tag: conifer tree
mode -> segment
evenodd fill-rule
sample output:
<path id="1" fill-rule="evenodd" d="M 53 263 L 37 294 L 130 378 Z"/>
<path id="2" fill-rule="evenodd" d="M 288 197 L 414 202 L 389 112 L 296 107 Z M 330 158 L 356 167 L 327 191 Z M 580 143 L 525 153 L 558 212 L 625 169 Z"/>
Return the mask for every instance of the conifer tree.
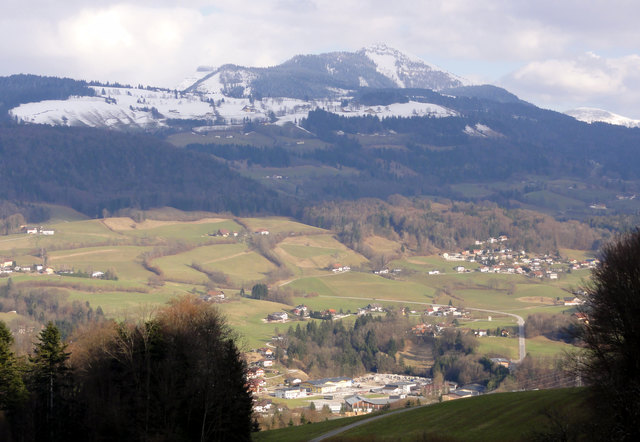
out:
<path id="1" fill-rule="evenodd" d="M 13 338 L 10 331 L 4 322 L 0 321 L 0 410 L 12 411 L 21 402 L 26 398 L 26 391 L 14 353 L 10 350 L 13 342 Z"/>
<path id="2" fill-rule="evenodd" d="M 70 354 L 66 350 L 67 346 L 62 343 L 60 330 L 50 321 L 39 335 L 34 347 L 33 355 L 29 358 L 31 365 L 30 369 L 29 386 L 35 405 L 34 423 L 38 440 L 63 440 L 63 424 L 68 421 L 68 404 L 65 397 L 70 389 L 70 372 L 67 363 Z"/>

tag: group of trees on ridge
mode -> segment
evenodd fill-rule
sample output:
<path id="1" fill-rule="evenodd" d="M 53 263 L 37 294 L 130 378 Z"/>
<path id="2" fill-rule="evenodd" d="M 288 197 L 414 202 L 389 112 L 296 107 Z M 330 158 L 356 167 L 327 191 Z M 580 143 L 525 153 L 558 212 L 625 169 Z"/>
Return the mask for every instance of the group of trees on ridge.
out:
<path id="1" fill-rule="evenodd" d="M 605 229 L 597 229 L 576 221 L 559 222 L 550 216 L 523 209 L 504 210 L 494 203 L 436 202 L 419 198 L 411 199 L 396 195 L 385 201 L 374 199 L 363 199 L 355 201 L 326 202 L 304 209 L 302 222 L 335 231 L 342 242 L 370 257 L 377 251 L 367 249 L 363 239 L 372 235 L 379 235 L 402 243 L 406 249 L 419 253 L 429 253 L 438 250 L 451 250 L 474 247 L 474 240 L 483 240 L 505 234 L 510 238 L 509 247 L 515 250 L 554 252 L 561 248 L 569 248 L 587 250 L 597 248 L 601 240 L 609 234 Z"/>

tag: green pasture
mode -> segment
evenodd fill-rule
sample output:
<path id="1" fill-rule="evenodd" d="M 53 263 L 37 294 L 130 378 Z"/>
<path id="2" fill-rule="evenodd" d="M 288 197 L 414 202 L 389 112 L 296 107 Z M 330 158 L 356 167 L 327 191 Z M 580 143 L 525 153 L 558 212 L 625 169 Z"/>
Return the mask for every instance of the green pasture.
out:
<path id="1" fill-rule="evenodd" d="M 87 216 L 69 207 L 61 206 L 52 204 L 42 203 L 38 205 L 45 207 L 49 212 L 49 219 L 47 222 L 53 224 L 63 222 L 71 222 L 90 219 Z"/>
<path id="2" fill-rule="evenodd" d="M 404 441 L 427 440 L 468 441 L 512 441 L 529 440 L 535 431 L 545 430 L 550 423 L 545 414 L 549 409 L 553 409 L 576 420 L 589 417 L 585 403 L 587 399 L 584 389 L 556 389 L 486 395 L 410 409 L 405 412 L 390 415 L 354 428 L 328 440 L 385 440 Z M 255 433 L 252 437 L 254 441 L 267 442 L 271 441 L 286 442 L 305 441 L 360 420 L 365 420 L 375 415 L 371 414 Z"/>
<path id="3" fill-rule="evenodd" d="M 231 327 L 241 334 L 241 343 L 248 349 L 262 347 L 265 342 L 269 341 L 274 334 L 274 330 L 278 328 L 280 332 L 285 332 L 292 323 L 268 323 L 264 321 L 269 313 L 289 310 L 291 306 L 268 301 L 243 298 L 238 297 L 229 302 L 225 302 L 218 305 L 221 312 L 225 314 Z"/>
<path id="4" fill-rule="evenodd" d="M 48 237 L 41 237 L 41 238 L 60 242 L 76 240 L 81 240 L 87 238 L 92 238 L 103 241 L 110 239 L 115 239 L 121 236 L 117 233 L 112 231 L 100 220 L 84 220 L 86 221 L 68 222 L 64 222 L 47 226 L 55 231 L 55 235 Z"/>
<path id="5" fill-rule="evenodd" d="M 276 266 L 261 255 L 255 252 L 251 251 L 246 253 L 218 261 L 208 263 L 203 265 L 206 269 L 223 272 L 231 277 L 235 286 L 245 286 L 264 279 L 266 274 L 271 271 L 276 269 Z"/>
<path id="6" fill-rule="evenodd" d="M 526 320 L 529 315 L 540 313 L 545 314 L 571 314 L 575 311 L 575 307 L 562 305 L 552 306 L 531 305 L 531 306 L 518 309 L 505 309 L 504 311 L 522 316 Z"/>
<path id="7" fill-rule="evenodd" d="M 11 278 L 14 284 L 20 288 L 36 288 L 40 287 L 63 288 L 73 288 L 77 290 L 90 292 L 109 291 L 119 291 L 128 292 L 132 291 L 141 292 L 149 292 L 148 285 L 133 281 L 119 280 L 106 280 L 91 278 L 76 277 L 59 275 L 48 275 L 31 273 L 29 274 L 14 274 Z"/>
<path id="8" fill-rule="evenodd" d="M 314 396 L 316 397 L 311 397 L 292 399 L 287 399 L 271 397 L 270 398 L 274 404 L 279 404 L 286 405 L 290 409 L 304 407 L 309 407 L 311 401 L 315 399 L 316 400 L 321 399 L 323 396 Z M 280 379 L 284 382 L 285 375 Z"/>
<path id="9" fill-rule="evenodd" d="M 586 413 L 584 406 L 586 398 L 583 389 L 561 389 L 511 393 L 502 393 L 482 396 L 448 402 L 411 410 L 404 413 L 395 414 L 348 431 L 339 436 L 344 441 L 352 437 L 362 440 L 373 437 L 377 439 L 391 438 L 395 440 L 419 440 L 426 435 L 437 437 L 446 437 L 446 440 L 487 441 L 511 441 L 529 439 L 527 435 L 550 424 L 544 413 L 552 408 L 562 411 L 572 418 L 584 417 Z"/>
<path id="10" fill-rule="evenodd" d="M 285 233 L 285 234 L 318 233 L 327 233 L 326 230 L 300 223 L 284 217 L 267 217 L 263 218 L 243 218 L 242 221 L 250 228 L 251 233 L 256 231 L 259 229 L 266 229 L 272 234 Z"/>
<path id="11" fill-rule="evenodd" d="M 139 282 L 146 281 L 152 274 L 141 265 L 139 256 L 143 253 L 152 249 L 148 247 L 126 246 L 103 246 L 57 251 L 53 251 L 48 254 L 48 264 L 56 269 L 72 269 L 89 272 L 98 271 L 105 271 L 112 268 L 115 271 L 118 278 L 124 281 L 134 281 Z"/>
<path id="12" fill-rule="evenodd" d="M 276 430 L 264 431 L 252 434 L 252 440 L 255 442 L 290 442 L 307 441 L 313 438 L 340 427 L 371 417 L 371 415 L 361 415 L 357 416 L 344 418 L 336 418 L 329 420 L 312 424 L 284 428 Z"/>
<path id="13" fill-rule="evenodd" d="M 103 310 L 105 316 L 117 319 L 121 319 L 134 317 L 142 315 L 164 305 L 172 298 L 179 295 L 179 292 L 157 291 L 149 293 L 125 292 L 102 292 L 96 293 L 73 290 L 68 290 L 70 300 L 89 301 L 91 306 L 95 310 L 99 305 Z"/>
<path id="14" fill-rule="evenodd" d="M 170 224 L 149 228 L 117 231 L 121 234 L 130 237 L 152 237 L 163 240 L 171 239 L 174 240 L 181 240 L 190 243 L 209 243 L 224 240 L 220 237 L 213 237 L 208 235 L 214 234 L 220 229 L 225 229 L 231 231 L 240 232 L 243 228 L 231 219 L 218 222 L 202 222 L 204 223 L 189 222 Z"/>
<path id="15" fill-rule="evenodd" d="M 229 257 L 244 253 L 247 249 L 246 245 L 242 243 L 233 243 L 229 244 L 220 244 L 198 247 L 178 254 L 165 256 L 154 260 L 153 264 L 158 266 L 164 273 L 167 279 L 188 282 L 195 284 L 202 284 L 209 280 L 205 274 L 190 267 L 194 262 L 199 264 L 208 269 L 214 268 L 219 261 L 223 261 L 229 259 Z"/>
<path id="16" fill-rule="evenodd" d="M 328 295 L 377 299 L 375 300 L 388 299 L 395 301 L 403 301 L 432 302 L 433 289 L 411 282 L 387 279 L 371 273 L 357 272 L 347 272 L 323 277 L 314 277 L 298 279 L 289 285 L 293 288 L 308 293 L 316 292 L 320 295 Z"/>
<path id="17" fill-rule="evenodd" d="M 538 191 L 527 193 L 522 197 L 525 202 L 536 206 L 548 208 L 561 211 L 565 211 L 575 209 L 586 209 L 586 203 L 582 200 L 566 196 L 547 190 Z"/>
<path id="18" fill-rule="evenodd" d="M 26 316 L 16 313 L 0 312 L 0 321 L 3 322 L 8 325 L 15 321 L 26 322 L 30 322 L 31 320 Z"/>
<path id="19" fill-rule="evenodd" d="M 574 351 L 576 347 L 570 344 L 565 343 L 561 341 L 557 341 L 551 340 L 543 336 L 539 336 L 526 340 L 526 352 L 539 357 L 558 356 L 568 352 Z"/>
<path id="20" fill-rule="evenodd" d="M 487 336 L 478 338 L 479 345 L 476 351 L 479 354 L 484 354 L 493 357 L 504 357 L 510 359 L 518 359 L 518 338 L 514 337 L 505 337 Z M 528 345 L 528 341 L 527 339 L 526 351 L 535 354 L 535 352 L 531 351 Z"/>
<path id="21" fill-rule="evenodd" d="M 593 258 L 595 253 L 588 251 L 578 250 L 572 249 L 560 248 L 559 250 L 560 256 L 564 257 L 570 260 L 573 259 L 580 261 L 585 260 L 589 258 Z"/>
<path id="22" fill-rule="evenodd" d="M 307 259 L 312 258 L 319 256 L 330 255 L 338 255 L 341 251 L 337 249 L 329 248 L 321 248 L 309 246 L 290 244 L 282 244 L 279 246 L 289 254 L 297 258 Z"/>
<path id="23" fill-rule="evenodd" d="M 470 328 L 474 330 L 481 330 L 486 329 L 494 332 L 498 327 L 503 328 L 517 326 L 517 319 L 511 316 L 504 316 L 490 313 L 472 312 L 473 316 L 482 315 L 483 319 L 473 320 L 459 320 L 460 327 Z M 491 316 L 491 321 L 487 321 L 489 316 Z"/>

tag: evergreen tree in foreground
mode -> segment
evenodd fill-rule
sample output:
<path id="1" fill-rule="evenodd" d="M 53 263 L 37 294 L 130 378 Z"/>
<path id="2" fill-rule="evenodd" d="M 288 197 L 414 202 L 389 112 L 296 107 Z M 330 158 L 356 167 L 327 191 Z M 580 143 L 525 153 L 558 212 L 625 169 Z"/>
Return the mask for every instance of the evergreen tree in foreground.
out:
<path id="1" fill-rule="evenodd" d="M 23 402 L 26 397 L 26 391 L 18 364 L 14 354 L 11 350 L 11 346 L 13 343 L 13 338 L 10 331 L 4 322 L 0 321 L 0 409 L 11 412 Z"/>
<path id="2" fill-rule="evenodd" d="M 70 406 L 70 394 L 72 389 L 69 368 L 67 363 L 70 353 L 66 351 L 67 346 L 62 343 L 60 331 L 53 323 L 49 322 L 39 335 L 38 340 L 35 344 L 33 354 L 30 358 L 29 389 L 32 397 L 34 416 L 34 427 L 36 439 L 49 441 L 66 440 L 65 431 L 71 417 L 69 412 Z"/>

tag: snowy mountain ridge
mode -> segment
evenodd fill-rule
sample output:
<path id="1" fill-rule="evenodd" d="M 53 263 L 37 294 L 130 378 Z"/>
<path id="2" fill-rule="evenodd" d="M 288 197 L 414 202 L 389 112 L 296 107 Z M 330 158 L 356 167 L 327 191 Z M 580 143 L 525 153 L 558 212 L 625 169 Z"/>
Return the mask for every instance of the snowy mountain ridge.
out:
<path id="1" fill-rule="evenodd" d="M 343 100 L 350 101 L 356 91 L 362 87 L 377 88 L 416 88 L 438 90 L 465 85 L 464 80 L 385 45 L 379 44 L 353 52 L 337 52 L 315 55 L 298 55 L 280 65 L 268 68 L 245 67 L 229 64 L 218 67 L 200 66 L 180 83 L 174 91 L 152 88 L 116 87 L 93 86 L 96 97 L 71 97 L 66 100 L 49 100 L 22 104 L 8 111 L 13 118 L 24 123 L 148 130 L 162 129 L 180 121 L 200 120 L 202 126 L 242 124 L 247 121 L 260 121 L 276 123 L 296 122 L 307 116 L 309 111 L 320 107 L 346 117 L 368 115 L 376 115 L 382 118 L 393 116 L 407 117 L 412 116 L 445 117 L 457 115 L 455 111 L 436 104 L 421 102 L 396 103 L 385 106 L 369 106 L 352 102 L 346 107 Z"/>
<path id="2" fill-rule="evenodd" d="M 383 44 L 377 44 L 354 52 L 336 52 L 313 55 L 298 55 L 279 65 L 267 68 L 246 67 L 228 64 L 212 70 L 203 77 L 201 69 L 180 84 L 177 90 L 192 91 L 196 90 L 202 93 L 214 93 L 223 92 L 227 95 L 240 96 L 260 95 L 285 96 L 292 98 L 302 98 L 310 94 L 315 98 L 332 95 L 332 90 L 346 91 L 362 87 L 385 88 L 393 87 L 402 88 L 422 88 L 439 90 L 467 85 L 468 81 L 428 64 L 414 56 L 410 56 Z M 291 84 L 301 86 L 297 88 Z"/>
<path id="3" fill-rule="evenodd" d="M 608 123 L 608 124 L 625 126 L 631 128 L 640 128 L 640 120 L 636 120 L 613 113 L 602 109 L 585 107 L 578 108 L 566 111 L 564 113 L 575 118 L 576 119 L 590 124 L 596 122 Z"/>
<path id="4" fill-rule="evenodd" d="M 436 67 L 426 63 L 418 57 L 409 55 L 389 47 L 384 44 L 379 43 L 369 47 L 361 49 L 356 53 L 361 53 L 374 62 L 378 72 L 394 81 L 399 88 L 424 88 L 424 83 L 430 83 L 429 89 L 439 90 L 456 87 L 469 84 L 469 82 L 460 77 L 454 75 Z"/>

